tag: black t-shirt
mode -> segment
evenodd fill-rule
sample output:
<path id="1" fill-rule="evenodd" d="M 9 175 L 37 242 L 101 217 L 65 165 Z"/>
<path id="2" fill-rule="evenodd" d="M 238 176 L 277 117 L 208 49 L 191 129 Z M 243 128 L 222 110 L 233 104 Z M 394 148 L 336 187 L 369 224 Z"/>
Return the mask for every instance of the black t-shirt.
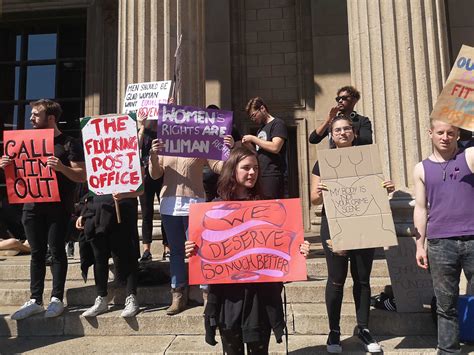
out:
<path id="1" fill-rule="evenodd" d="M 84 154 L 82 146 L 79 140 L 61 133 L 60 135 L 54 137 L 54 156 L 60 159 L 60 160 L 64 165 L 69 167 L 71 166 L 70 162 L 84 162 Z M 68 178 L 60 172 L 56 172 L 58 183 L 58 187 L 61 200 L 60 202 L 45 203 L 29 203 L 24 205 L 24 210 L 32 210 L 36 208 L 42 208 L 55 207 L 59 205 L 68 211 L 72 211 L 76 183 Z"/>
<path id="2" fill-rule="evenodd" d="M 258 156 L 261 174 L 263 176 L 280 176 L 284 174 L 286 170 L 286 142 L 288 137 L 287 128 L 283 120 L 276 118 L 259 129 L 257 137 L 266 141 L 271 141 L 275 136 L 284 139 L 284 143 L 279 153 L 275 154 L 267 151 L 258 146 L 256 147 Z"/>

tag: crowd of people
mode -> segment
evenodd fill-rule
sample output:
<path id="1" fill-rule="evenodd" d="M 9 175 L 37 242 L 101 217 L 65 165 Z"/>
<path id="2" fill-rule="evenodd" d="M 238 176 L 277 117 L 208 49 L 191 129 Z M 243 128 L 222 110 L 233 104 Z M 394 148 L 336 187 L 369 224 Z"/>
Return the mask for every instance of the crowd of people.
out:
<path id="1" fill-rule="evenodd" d="M 137 126 L 144 180 L 144 191 L 100 196 L 84 196 L 75 226 L 80 233 L 81 268 L 84 276 L 92 265 L 97 295 L 94 305 L 83 313 L 84 318 L 96 316 L 108 310 L 107 294 L 109 258 L 113 257 L 116 278 L 126 289 L 127 298 L 121 317 L 134 317 L 139 311 L 137 292 L 139 262 L 144 263 L 152 260 L 151 249 L 155 196 L 159 199 L 164 249 L 163 258 L 169 258 L 170 266 L 172 302 L 166 312 L 171 316 L 184 311 L 188 302 L 188 283 L 185 259 L 194 257 L 199 252 L 197 243 L 187 240 L 190 204 L 208 201 L 239 201 L 283 198 L 288 134 L 284 120 L 273 116 L 262 98 L 256 97 L 248 102 L 246 109 L 249 119 L 259 126 L 257 134 L 240 136 L 235 126 L 231 135 L 225 136 L 224 142 L 232 150 L 226 162 L 200 158 L 162 156 L 163 142 L 156 138 L 156 124 L 145 117 L 138 117 Z M 461 129 L 440 121 L 432 121 L 429 134 L 433 144 L 433 153 L 414 168 L 416 202 L 414 216 L 417 244 L 416 258 L 420 267 L 431 269 L 437 303 L 438 325 L 438 353 L 460 352 L 456 304 L 459 293 L 459 279 L 462 268 L 470 280 L 474 272 L 474 220 L 471 215 L 474 202 L 474 147 L 458 144 Z M 19 252 L 31 251 L 31 298 L 10 318 L 20 320 L 44 311 L 43 296 L 47 250 L 51 255 L 53 290 L 44 317 L 58 317 L 64 310 L 63 300 L 67 268 L 65 241 L 69 220 L 76 201 L 72 198 L 76 184 L 86 182 L 84 154 L 79 141 L 63 134 L 57 126 L 62 112 L 59 103 L 44 99 L 32 103 L 31 123 L 34 129 L 50 128 L 54 130 L 54 155 L 48 158 L 47 165 L 57 173 L 61 202 L 29 203 L 23 206 L 22 216 L 23 236 L 12 241 L 0 240 L 0 250 L 5 242 L 11 243 Z M 277 342 L 281 342 L 286 327 L 281 297 L 283 282 L 202 285 L 206 342 L 215 346 L 215 335 L 218 328 L 224 352 L 228 354 L 243 354 L 246 345 L 250 354 L 267 354 L 272 330 Z M 328 223 L 323 206 L 321 228 L 321 239 L 326 259 L 328 274 L 325 297 L 329 324 L 327 347 L 329 353 L 342 353 L 340 321 L 344 286 L 350 264 L 356 313 L 358 336 L 368 352 L 381 352 L 381 347 L 368 330 L 371 292 L 370 278 L 375 249 L 333 250 Z M 353 111 L 361 95 L 354 87 L 346 86 L 338 90 L 335 105 L 309 138 L 309 143 L 318 144 L 328 135 L 330 149 L 341 149 L 372 143 L 372 127 L 370 119 Z M 328 190 L 316 161 L 311 174 L 311 202 L 315 205 L 323 205 L 323 192 Z M 140 253 L 138 230 L 138 197 L 141 205 L 143 254 Z M 381 184 L 390 194 L 396 188 L 389 178 Z M 310 244 L 304 241 L 299 250 L 306 258 L 309 254 Z M 12 163 L 12 159 L 4 154 L 0 162 L 1 169 Z M 118 224 L 116 204 L 122 221 Z"/>

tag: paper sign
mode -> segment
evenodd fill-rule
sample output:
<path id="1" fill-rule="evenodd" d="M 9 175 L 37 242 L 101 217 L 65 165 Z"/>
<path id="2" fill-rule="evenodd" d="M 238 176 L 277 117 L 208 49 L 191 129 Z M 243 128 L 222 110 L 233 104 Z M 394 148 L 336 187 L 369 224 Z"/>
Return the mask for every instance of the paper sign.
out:
<path id="1" fill-rule="evenodd" d="M 474 131 L 474 48 L 469 46 L 463 45 L 442 91 L 438 98 L 431 115 L 432 119 L 443 121 L 453 125 L 467 130 Z"/>
<path id="2" fill-rule="evenodd" d="M 328 187 L 329 191 L 323 191 L 324 204 L 334 250 L 349 250 L 397 245 L 397 239 L 386 189 L 382 187 L 383 177 L 378 148 L 375 144 L 357 147 L 351 147 L 339 149 L 322 150 L 318 151 L 321 179 Z"/>
<path id="3" fill-rule="evenodd" d="M 24 130 L 4 131 L 4 154 L 13 159 L 13 163 L 9 165 L 5 168 L 5 172 L 8 200 L 10 204 L 23 203 L 60 202 L 60 197 L 58 187 L 57 179 L 55 171 L 48 167 L 46 162 L 49 156 L 54 156 L 54 129 L 35 129 L 33 130 Z"/>
<path id="4" fill-rule="evenodd" d="M 158 116 L 158 108 L 160 104 L 167 104 L 170 94 L 172 81 L 159 81 L 157 82 L 149 82 L 133 84 L 129 84 L 126 91 L 123 108 L 123 113 L 136 113 L 140 116 L 142 114 L 148 117 L 146 118 L 156 120 Z"/>
<path id="5" fill-rule="evenodd" d="M 98 195 L 117 193 L 133 192 L 138 190 L 142 185 L 142 176 L 139 155 L 138 141 L 135 114 L 129 115 L 108 115 L 82 118 L 81 123 L 86 165 L 88 186 L 91 193 Z"/>
<path id="6" fill-rule="evenodd" d="M 206 158 L 218 160 L 227 160 L 230 153 L 229 147 L 224 144 L 224 135 L 231 135 L 233 113 L 230 111 L 206 109 L 188 106 L 166 105 L 160 105 L 158 120 L 158 137 L 162 140 L 165 145 L 162 155 L 173 156 Z"/>
<path id="7" fill-rule="evenodd" d="M 197 243 L 199 253 L 189 259 L 189 276 L 190 284 L 215 284 L 261 282 L 275 282 L 307 280 L 306 259 L 299 251 L 300 246 L 304 240 L 301 205 L 299 199 L 287 199 L 283 200 L 247 201 L 228 201 L 194 204 L 190 206 L 189 227 L 189 238 Z"/>
<path id="8" fill-rule="evenodd" d="M 397 312 L 422 312 L 429 306 L 434 294 L 431 275 L 428 271 L 417 266 L 416 259 L 416 249 L 415 238 L 409 237 L 402 237 L 398 239 L 398 247 L 387 248 L 385 251 L 391 282 L 397 308 Z"/>

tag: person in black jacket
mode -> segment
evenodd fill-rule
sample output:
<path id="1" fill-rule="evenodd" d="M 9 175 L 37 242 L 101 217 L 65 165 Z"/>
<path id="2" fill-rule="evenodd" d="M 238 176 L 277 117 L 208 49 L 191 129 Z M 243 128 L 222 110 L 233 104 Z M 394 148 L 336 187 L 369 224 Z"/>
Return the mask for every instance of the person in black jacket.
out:
<path id="1" fill-rule="evenodd" d="M 210 285 L 208 299 L 204 310 L 206 333 L 205 341 L 212 346 L 218 344 L 215 340 L 216 328 L 218 328 L 225 354 L 233 355 L 244 354 L 244 344 L 247 344 L 249 354 L 268 354 L 268 348 L 272 329 L 278 343 L 280 343 L 284 334 L 285 324 L 281 295 L 283 284 L 278 282 L 256 283 L 214 284 Z M 229 158 L 223 166 L 218 183 L 218 193 L 222 201 L 234 201 L 255 200 L 259 199 L 259 163 L 256 154 L 249 148 L 243 146 L 233 149 Z M 190 257 L 197 254 L 197 244 L 193 241 L 186 241 L 185 246 L 186 257 Z M 309 251 L 309 244 L 307 241 L 300 245 L 300 252 L 307 257 Z"/>
<path id="2" fill-rule="evenodd" d="M 354 109 L 355 106 L 360 98 L 360 92 L 352 86 L 344 86 L 337 91 L 337 97 L 335 98 L 337 105 L 331 108 L 326 119 L 310 134 L 309 141 L 312 144 L 319 144 L 329 133 L 328 128 L 335 117 L 339 115 L 344 115 L 349 117 L 352 121 L 355 133 L 355 145 L 365 145 L 373 143 L 372 136 L 372 126 L 369 118 L 359 115 Z M 330 136 L 330 148 L 334 148 L 335 144 Z"/>

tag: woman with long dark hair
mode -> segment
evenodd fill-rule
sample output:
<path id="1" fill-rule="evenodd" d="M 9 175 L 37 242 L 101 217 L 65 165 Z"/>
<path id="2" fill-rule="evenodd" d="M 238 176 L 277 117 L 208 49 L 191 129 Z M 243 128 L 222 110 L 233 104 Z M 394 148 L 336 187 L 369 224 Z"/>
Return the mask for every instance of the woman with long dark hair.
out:
<path id="1" fill-rule="evenodd" d="M 225 354 L 244 354 L 244 344 L 247 344 L 248 354 L 268 354 L 268 348 L 272 329 L 277 341 L 281 342 L 285 327 L 284 316 L 281 295 L 283 285 L 280 281 L 270 283 L 254 283 L 214 284 L 210 285 L 208 299 L 205 309 L 206 342 L 215 346 L 215 329 L 218 328 Z M 218 193 L 222 201 L 233 201 L 259 200 L 259 164 L 256 154 L 247 147 L 242 146 L 234 149 L 231 153 L 229 158 L 224 164 L 218 182 Z M 186 256 L 190 257 L 197 253 L 197 244 L 193 241 L 187 241 L 185 245 Z M 303 255 L 308 256 L 310 243 L 306 242 L 300 246 L 300 250 Z"/>

